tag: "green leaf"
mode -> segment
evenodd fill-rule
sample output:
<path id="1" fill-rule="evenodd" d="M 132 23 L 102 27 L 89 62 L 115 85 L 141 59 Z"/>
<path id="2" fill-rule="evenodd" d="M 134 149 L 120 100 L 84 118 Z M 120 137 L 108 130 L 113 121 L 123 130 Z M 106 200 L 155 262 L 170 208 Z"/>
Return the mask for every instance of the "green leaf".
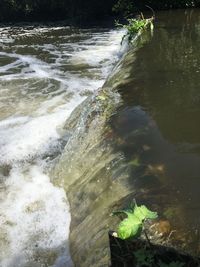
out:
<path id="1" fill-rule="evenodd" d="M 141 233 L 143 225 L 145 219 L 156 219 L 158 215 L 157 216 L 157 212 L 153 212 L 149 210 L 146 206 L 142 205 L 143 206 L 137 206 L 135 202 L 131 205 L 130 209 L 124 210 L 120 210 L 112 213 L 115 215 L 124 214 L 128 217 L 121 221 L 121 222 L 118 227 L 117 233 L 119 238 L 124 239 L 133 238 L 137 236 Z"/>
<path id="2" fill-rule="evenodd" d="M 126 34 L 123 37 L 121 43 L 122 43 L 126 36 L 129 42 L 131 42 L 133 40 L 137 33 L 139 34 L 144 30 L 148 28 L 150 28 L 151 32 L 153 31 L 153 17 L 149 19 L 139 18 L 141 19 L 132 19 L 134 18 L 127 19 L 128 24 L 123 25 L 118 23 L 115 24 L 118 26 L 120 26 L 127 30 Z"/>
<path id="3" fill-rule="evenodd" d="M 144 221 L 142 220 L 149 219 L 156 219 L 158 217 L 157 212 L 153 212 L 149 210 L 146 206 L 142 205 L 143 206 L 138 207 L 140 206 L 135 206 L 134 211 L 135 216 L 137 216 L 140 220 Z"/>
<path id="4" fill-rule="evenodd" d="M 142 224 L 140 220 L 134 215 L 131 214 L 127 217 L 129 218 L 124 219 L 119 225 L 117 233 L 119 238 L 124 239 L 132 238 L 133 237 L 137 236 L 142 229 Z"/>

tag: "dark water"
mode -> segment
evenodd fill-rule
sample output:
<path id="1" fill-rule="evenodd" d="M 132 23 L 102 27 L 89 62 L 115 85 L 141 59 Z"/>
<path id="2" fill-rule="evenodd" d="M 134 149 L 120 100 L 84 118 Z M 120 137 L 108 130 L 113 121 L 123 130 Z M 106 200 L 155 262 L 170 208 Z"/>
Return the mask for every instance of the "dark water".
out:
<path id="1" fill-rule="evenodd" d="M 123 105 L 113 118 L 111 124 L 117 136 L 117 146 L 126 154 L 126 159 L 132 166 L 130 178 L 130 185 L 136 187 L 149 197 L 151 203 L 160 208 L 160 217 L 167 218 L 171 223 L 177 234 L 176 238 L 187 241 L 189 247 L 195 252 L 199 251 L 200 209 L 200 10 L 178 10 L 171 12 L 162 12 L 157 14 L 153 36 L 149 36 L 149 33 L 144 33 L 140 40 L 136 51 L 131 51 L 129 57 L 127 79 L 117 87 L 123 98 Z"/>

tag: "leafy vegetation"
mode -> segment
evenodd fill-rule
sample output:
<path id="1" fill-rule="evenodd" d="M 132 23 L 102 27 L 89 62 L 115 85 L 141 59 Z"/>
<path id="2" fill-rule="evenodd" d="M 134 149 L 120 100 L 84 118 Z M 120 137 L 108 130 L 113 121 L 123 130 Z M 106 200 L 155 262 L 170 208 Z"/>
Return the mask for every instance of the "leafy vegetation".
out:
<path id="1" fill-rule="evenodd" d="M 119 251 L 124 254 L 120 255 L 116 254 L 119 256 L 120 260 L 116 265 L 117 267 L 119 262 L 119 266 L 122 266 L 120 263 L 121 260 L 124 266 L 151 267 L 184 267 L 186 258 L 182 258 L 179 254 L 174 251 L 165 251 L 166 247 L 161 247 L 151 244 L 146 233 L 144 229 L 144 224 L 145 220 L 151 219 L 155 219 L 158 217 L 157 212 L 154 212 L 148 209 L 145 205 L 137 206 L 136 202 L 134 202 L 129 209 L 121 210 L 114 212 L 113 215 L 126 215 L 126 218 L 121 221 L 118 226 L 117 233 L 113 233 L 113 237 L 118 239 L 115 245 L 111 243 L 111 252 L 112 258 L 117 252 L 117 248 L 119 245 Z M 148 242 L 144 243 L 141 239 L 135 239 L 141 235 L 142 229 L 144 232 Z M 115 251 L 112 254 L 112 249 Z M 196 266 L 196 263 L 193 265 Z"/>
<path id="2" fill-rule="evenodd" d="M 133 253 L 137 263 L 137 266 L 157 267 L 184 267 L 185 265 L 186 264 L 180 261 L 171 261 L 170 263 L 166 263 L 161 260 L 159 260 L 155 262 L 156 257 L 157 258 L 154 251 L 152 250 L 148 250 L 145 248 L 140 248 Z"/>
<path id="3" fill-rule="evenodd" d="M 117 0 L 113 8 L 113 11 L 117 13 L 123 13 L 124 17 L 129 17 L 133 15 L 133 13 L 137 13 L 144 10 L 149 9 L 149 7 L 153 8 L 155 10 L 160 10 L 178 8 L 198 7 L 200 7 L 200 0 L 159 0 L 161 1 L 155 0 Z"/>
<path id="4" fill-rule="evenodd" d="M 147 19 L 144 18 L 142 14 L 142 17 L 138 19 L 133 18 L 127 19 L 128 23 L 129 24 L 124 24 L 124 25 L 117 22 L 116 25 L 116 26 L 120 27 L 124 27 L 122 28 L 126 29 L 126 34 L 123 36 L 122 41 L 127 37 L 129 43 L 133 40 L 136 34 L 139 34 L 144 30 L 148 28 L 151 28 L 149 29 L 153 30 L 153 18 Z"/>
<path id="5" fill-rule="evenodd" d="M 126 17 L 133 17 L 133 15 L 145 9 L 149 6 L 155 9 L 166 9 L 186 7 L 200 7 L 200 0 L 163 0 L 159 1 L 155 0 L 88 0 L 0 0 L 0 21 L 9 21 L 36 20 L 52 20 L 69 19 L 73 21 L 75 19 L 81 22 L 88 22 L 88 20 L 103 19 L 108 16 L 118 13 L 118 14 L 122 14 Z"/>
<path id="6" fill-rule="evenodd" d="M 134 10 L 135 9 L 134 4 L 132 1 L 128 0 L 118 0 L 113 7 L 112 10 L 115 13 L 122 13 L 124 17 L 129 17 L 132 13 Z"/>
<path id="7" fill-rule="evenodd" d="M 114 215 L 125 214 L 127 217 L 119 224 L 117 232 L 117 236 L 121 239 L 126 240 L 124 239 L 134 238 L 140 235 L 142 231 L 144 221 L 148 219 L 156 219 L 158 216 L 156 212 L 154 212 L 150 211 L 147 207 L 143 205 L 138 207 L 136 203 L 134 203 L 130 209 L 125 210 L 117 211 L 113 213 Z"/>
<path id="8" fill-rule="evenodd" d="M 141 248 L 134 252 L 134 255 L 136 259 L 138 265 L 145 266 L 150 266 L 152 265 L 154 261 L 154 257 L 151 251 L 146 251 L 145 249 Z"/>
<path id="9" fill-rule="evenodd" d="M 158 263 L 155 263 L 156 256 L 153 250 L 148 250 L 145 248 L 140 248 L 133 253 L 137 263 L 137 266 L 141 266 L 156 267 L 184 267 L 185 265 L 186 264 L 180 261 L 173 261 L 169 263 L 166 263 L 161 260 L 158 261 Z"/>
<path id="10" fill-rule="evenodd" d="M 75 19 L 77 23 L 78 22 L 88 22 L 88 20 L 103 19 L 112 13 L 112 8 L 116 0 L 100 0 L 102 1 L 94 0 L 0 0 L 0 21 L 12 21 L 35 20 L 57 20 L 68 19 L 73 22 Z"/>

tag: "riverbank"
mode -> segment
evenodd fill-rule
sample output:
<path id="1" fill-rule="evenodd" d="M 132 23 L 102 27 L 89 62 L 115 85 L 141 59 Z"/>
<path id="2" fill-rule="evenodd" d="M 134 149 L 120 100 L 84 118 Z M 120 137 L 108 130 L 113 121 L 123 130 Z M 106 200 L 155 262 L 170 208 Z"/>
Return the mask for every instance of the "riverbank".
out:
<path id="1" fill-rule="evenodd" d="M 12 0 L 2 0 L 0 4 L 0 22 L 10 22 L 29 21 L 44 21 L 49 20 L 53 21 L 60 20 L 67 20 L 72 22 L 77 23 L 81 22 L 85 24 L 87 21 L 98 20 L 104 20 L 108 16 L 112 15 L 112 8 L 114 4 L 115 0 L 102 0 L 101 2 L 88 0 L 82 1 L 73 1 L 67 0 L 53 1 L 55 0 L 47 1 L 38 1 L 26 0 L 22 1 Z"/>
<path id="2" fill-rule="evenodd" d="M 103 0 L 100 2 L 96 0 L 74 1 L 66 0 L 54 1 L 56 0 L 46 1 L 42 1 L 26 0 L 22 1 L 14 0 L 2 0 L 0 4 L 0 23 L 10 22 L 15 23 L 24 21 L 28 22 L 41 21 L 41 22 L 50 21 L 66 20 L 69 25 L 78 25 L 79 27 L 83 25 L 90 25 L 95 22 L 96 25 L 106 20 L 113 20 L 119 16 L 129 15 L 133 16 L 141 12 L 147 11 L 150 7 L 157 11 L 162 10 L 169 10 L 181 8 L 192 8 L 200 6 L 200 0 L 190 1 L 185 0 L 183 1 L 178 1 L 166 0 L 159 2 L 155 0 L 145 0 L 141 1 L 125 0 Z"/>

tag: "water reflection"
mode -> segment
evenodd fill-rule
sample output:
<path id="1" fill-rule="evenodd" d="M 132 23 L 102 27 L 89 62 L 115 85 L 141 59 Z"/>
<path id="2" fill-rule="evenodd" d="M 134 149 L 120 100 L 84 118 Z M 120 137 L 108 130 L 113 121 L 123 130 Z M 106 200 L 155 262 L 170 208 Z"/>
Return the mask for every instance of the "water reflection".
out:
<path id="1" fill-rule="evenodd" d="M 167 210 L 180 206 L 184 211 L 181 216 L 174 211 L 171 220 L 176 227 L 183 227 L 185 232 L 192 231 L 194 235 L 188 243 L 196 250 L 199 242 L 198 235 L 200 219 L 199 213 L 200 209 L 199 198 L 200 174 L 200 125 L 199 121 L 200 115 L 200 93 L 199 89 L 200 79 L 200 52 L 199 48 L 200 36 L 200 10 L 178 11 L 172 12 L 163 12 L 158 14 L 154 34 L 150 41 L 128 55 L 126 64 L 124 66 L 127 78 L 117 85 L 117 89 L 121 93 L 124 103 L 116 115 L 112 117 L 111 125 L 117 137 L 117 147 L 123 150 L 129 163 L 132 167 L 130 178 L 130 185 L 141 190 L 146 190 L 151 193 L 157 189 L 156 195 L 151 196 L 153 201 L 159 201 L 159 194 L 165 194 L 165 200 L 162 204 L 165 215 Z"/>

